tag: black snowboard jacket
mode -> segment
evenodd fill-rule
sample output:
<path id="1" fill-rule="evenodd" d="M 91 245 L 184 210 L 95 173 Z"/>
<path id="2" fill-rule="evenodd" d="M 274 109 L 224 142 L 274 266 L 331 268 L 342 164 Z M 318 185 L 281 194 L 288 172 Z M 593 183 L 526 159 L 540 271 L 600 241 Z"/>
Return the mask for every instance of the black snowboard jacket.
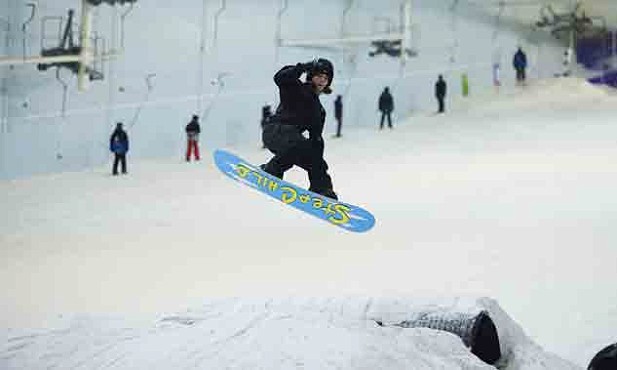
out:
<path id="1" fill-rule="evenodd" d="M 303 83 L 300 79 L 300 76 L 307 71 L 307 66 L 303 64 L 299 63 L 298 64 L 285 66 L 275 74 L 274 80 L 279 89 L 280 102 L 270 122 L 284 127 L 279 133 L 285 134 L 285 132 L 295 136 L 308 131 L 310 141 L 317 146 L 323 147 L 323 134 L 325 118 L 326 114 L 317 94 L 314 90 L 310 82 Z"/>
<path id="2" fill-rule="evenodd" d="M 199 134 L 201 130 L 200 131 L 200 126 L 197 120 L 194 119 L 190 121 L 185 128 L 185 130 L 187 134 Z"/>
<path id="3" fill-rule="evenodd" d="M 435 83 L 435 96 L 438 98 L 442 98 L 446 96 L 446 93 L 447 87 L 445 82 L 442 78 Z"/>
<path id="4" fill-rule="evenodd" d="M 392 95 L 387 91 L 383 91 L 380 96 L 379 99 L 378 105 L 378 109 L 383 112 L 392 112 L 394 109 L 394 104 Z"/>

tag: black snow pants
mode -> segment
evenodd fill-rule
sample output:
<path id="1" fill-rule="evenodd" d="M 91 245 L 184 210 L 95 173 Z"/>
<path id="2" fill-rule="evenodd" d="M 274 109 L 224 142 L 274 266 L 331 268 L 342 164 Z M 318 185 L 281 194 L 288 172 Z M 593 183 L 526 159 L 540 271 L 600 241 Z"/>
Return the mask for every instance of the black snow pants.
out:
<path id="1" fill-rule="evenodd" d="M 118 166 L 120 163 L 122 173 L 125 174 L 127 173 L 126 157 L 126 153 L 115 153 L 114 161 L 113 163 L 112 174 L 117 176 L 118 172 Z"/>
<path id="2" fill-rule="evenodd" d="M 285 172 L 296 165 L 307 171 L 310 184 L 309 190 L 320 194 L 332 196 L 333 188 L 331 177 L 327 174 L 328 166 L 326 162 L 323 158 L 323 141 L 317 142 L 305 138 L 296 126 L 281 124 L 277 122 L 272 122 L 264 127 L 262 138 L 265 146 L 275 155 L 269 162 L 262 166 L 264 170 L 272 175 L 282 179 Z"/>

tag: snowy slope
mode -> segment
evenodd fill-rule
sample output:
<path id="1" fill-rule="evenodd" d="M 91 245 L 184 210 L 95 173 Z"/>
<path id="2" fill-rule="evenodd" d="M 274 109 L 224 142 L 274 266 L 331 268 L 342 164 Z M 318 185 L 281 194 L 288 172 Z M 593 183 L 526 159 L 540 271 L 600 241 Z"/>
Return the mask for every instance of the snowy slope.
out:
<path id="1" fill-rule="evenodd" d="M 209 159 L 188 165 L 175 158 L 157 162 L 129 159 L 129 176 L 111 177 L 108 168 L 0 182 L 0 196 L 4 211 L 0 217 L 0 286 L 5 344 L 0 360 L 0 368 L 96 368 L 223 368 L 339 368 L 485 368 L 453 335 L 432 330 L 376 327 L 370 319 L 398 309 L 397 297 L 411 311 L 446 296 L 446 306 L 455 308 L 460 297 L 491 297 L 487 299 L 462 298 L 491 311 L 506 347 L 506 369 L 562 369 L 584 367 L 597 350 L 614 341 L 613 330 L 617 325 L 615 279 L 617 202 L 616 97 L 578 80 L 563 79 L 456 102 L 453 112 L 440 116 L 418 113 L 390 130 L 344 128 L 342 139 L 328 139 L 326 154 L 337 191 L 344 200 L 361 204 L 377 216 L 377 226 L 367 234 L 349 234 L 248 190 L 219 174 Z M 269 154 L 256 148 L 234 148 L 244 157 L 261 163 Z M 305 174 L 293 170 L 285 178 L 306 185 Z M 369 302 L 381 302 L 373 317 L 360 309 Z M 554 353 L 576 364 L 571 366 L 547 352 Z"/>

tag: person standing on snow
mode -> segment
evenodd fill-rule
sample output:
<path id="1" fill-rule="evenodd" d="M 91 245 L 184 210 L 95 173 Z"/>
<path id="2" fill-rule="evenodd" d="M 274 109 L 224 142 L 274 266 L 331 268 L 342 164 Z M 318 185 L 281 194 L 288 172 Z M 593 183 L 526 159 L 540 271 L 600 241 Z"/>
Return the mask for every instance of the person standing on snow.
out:
<path id="1" fill-rule="evenodd" d="M 519 47 L 513 58 L 513 66 L 516 72 L 516 80 L 518 84 L 522 84 L 526 81 L 526 76 L 527 58 L 525 53 L 523 52 L 521 47 Z"/>
<path id="2" fill-rule="evenodd" d="M 198 122 L 199 117 L 197 115 L 193 115 L 191 120 L 186 126 L 185 130 L 187 134 L 187 142 L 186 161 L 190 163 L 191 154 L 195 155 L 194 156 L 195 160 L 199 161 L 200 157 L 198 144 L 198 140 L 200 132 L 200 126 Z"/>
<path id="3" fill-rule="evenodd" d="M 110 138 L 110 143 L 109 147 L 111 152 L 114 153 L 115 158 L 113 164 L 112 172 L 113 176 L 118 175 L 118 164 L 121 164 L 121 170 L 123 174 L 127 174 L 126 155 L 129 149 L 129 142 L 127 133 L 123 129 L 123 124 L 120 122 L 118 122 L 115 129 L 112 134 Z"/>
<path id="4" fill-rule="evenodd" d="M 435 84 L 435 97 L 437 98 L 438 102 L 438 113 L 444 113 L 445 109 L 445 104 L 444 102 L 446 94 L 447 86 L 445 81 L 444 80 L 442 75 L 439 75 L 438 78 L 437 82 Z"/>
<path id="5" fill-rule="evenodd" d="M 337 123 L 336 137 L 341 137 L 341 136 L 343 109 L 342 95 L 337 95 L 337 97 L 334 103 L 335 116 Z"/>
<path id="6" fill-rule="evenodd" d="M 323 157 L 324 147 L 323 133 L 326 113 L 319 99 L 320 93 L 331 94 L 331 86 L 334 72 L 332 63 L 326 59 L 320 58 L 307 63 L 301 63 L 285 66 L 274 75 L 274 81 L 279 89 L 280 102 L 274 114 L 263 128 L 262 137 L 265 147 L 275 155 L 270 161 L 260 166 L 262 170 L 274 176 L 282 179 L 285 172 L 296 165 L 307 171 L 310 184 L 309 190 L 334 199 L 339 199 L 334 191 L 331 178 L 327 172 L 328 166 Z M 299 78 L 306 72 L 306 79 L 303 83 Z M 302 134 L 308 131 L 308 139 Z"/>
<path id="7" fill-rule="evenodd" d="M 384 120 L 387 116 L 388 123 L 388 127 L 392 129 L 393 128 L 392 123 L 391 114 L 394 108 L 393 98 L 389 91 L 389 87 L 385 87 L 379 98 L 378 105 L 378 110 L 382 112 L 380 123 L 380 130 L 383 129 L 384 124 Z"/>

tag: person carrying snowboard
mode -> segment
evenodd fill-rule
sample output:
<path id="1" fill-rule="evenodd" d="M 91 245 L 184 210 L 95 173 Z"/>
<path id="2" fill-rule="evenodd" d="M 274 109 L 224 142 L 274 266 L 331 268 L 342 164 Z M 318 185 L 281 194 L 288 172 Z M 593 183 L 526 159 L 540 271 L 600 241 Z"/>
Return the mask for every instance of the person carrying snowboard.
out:
<path id="1" fill-rule="evenodd" d="M 264 127 L 262 133 L 262 138 L 266 148 L 275 155 L 270 161 L 260 166 L 265 172 L 282 179 L 285 172 L 296 165 L 307 171 L 310 184 L 309 190 L 333 199 L 339 199 L 334 191 L 331 178 L 327 172 L 328 166 L 323 157 L 324 147 L 323 133 L 326 113 L 319 99 L 320 93 L 331 94 L 331 86 L 334 72 L 332 63 L 326 59 L 320 58 L 307 63 L 301 63 L 285 66 L 274 75 L 274 80 L 279 89 L 280 102 L 274 114 Z M 306 79 L 303 83 L 299 78 L 306 72 Z M 308 139 L 302 134 L 308 131 Z"/>

